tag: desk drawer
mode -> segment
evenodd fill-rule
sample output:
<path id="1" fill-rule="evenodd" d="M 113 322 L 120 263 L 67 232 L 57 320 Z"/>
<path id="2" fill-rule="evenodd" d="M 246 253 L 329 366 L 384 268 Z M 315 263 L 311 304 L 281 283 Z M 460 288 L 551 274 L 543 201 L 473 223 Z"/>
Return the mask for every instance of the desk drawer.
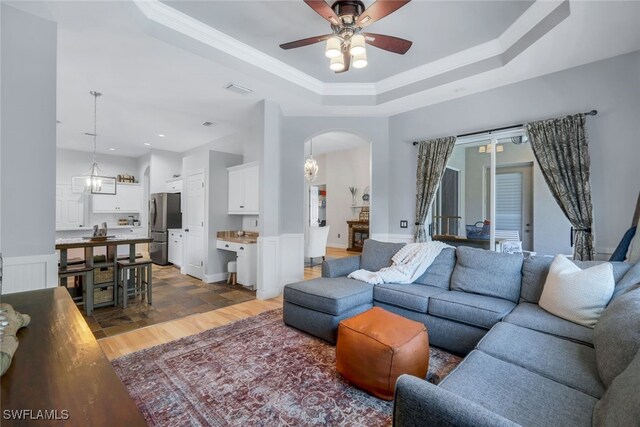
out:
<path id="1" fill-rule="evenodd" d="M 231 242 L 219 240 L 217 240 L 217 245 L 215 246 L 219 249 L 227 250 L 230 251 L 237 252 L 242 245 L 238 243 Z"/>

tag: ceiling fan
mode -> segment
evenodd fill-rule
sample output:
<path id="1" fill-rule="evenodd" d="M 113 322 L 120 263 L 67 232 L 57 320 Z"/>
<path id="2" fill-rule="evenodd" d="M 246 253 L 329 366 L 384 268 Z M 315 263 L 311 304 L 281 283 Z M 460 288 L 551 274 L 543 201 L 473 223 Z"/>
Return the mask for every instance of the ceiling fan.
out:
<path id="1" fill-rule="evenodd" d="M 366 44 L 398 54 L 405 54 L 411 46 L 412 42 L 401 38 L 385 35 L 363 32 L 363 28 L 377 21 L 394 12 L 409 2 L 411 0 L 378 0 L 365 9 L 363 1 L 357 0 L 336 0 L 331 7 L 323 0 L 304 0 L 312 9 L 331 24 L 332 34 L 311 37 L 287 43 L 281 44 L 281 48 L 287 50 L 326 41 L 325 55 L 331 59 L 330 69 L 337 73 L 346 72 L 352 64 L 354 68 L 362 68 L 367 67 Z"/>

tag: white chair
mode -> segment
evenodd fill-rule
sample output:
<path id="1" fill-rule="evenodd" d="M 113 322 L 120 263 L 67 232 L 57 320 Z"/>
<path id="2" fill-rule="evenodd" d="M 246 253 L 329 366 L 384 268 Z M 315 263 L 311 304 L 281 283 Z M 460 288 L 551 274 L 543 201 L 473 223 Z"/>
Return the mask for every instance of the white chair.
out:
<path id="1" fill-rule="evenodd" d="M 232 261 L 228 262 L 228 271 L 229 275 L 228 278 L 227 283 L 232 285 L 236 285 L 237 281 L 237 261 Z"/>
<path id="2" fill-rule="evenodd" d="M 326 248 L 330 226 L 326 226 L 324 227 L 309 227 L 306 238 L 304 256 L 310 259 L 311 268 L 313 266 L 313 258 L 322 257 L 324 262 L 326 254 Z"/>

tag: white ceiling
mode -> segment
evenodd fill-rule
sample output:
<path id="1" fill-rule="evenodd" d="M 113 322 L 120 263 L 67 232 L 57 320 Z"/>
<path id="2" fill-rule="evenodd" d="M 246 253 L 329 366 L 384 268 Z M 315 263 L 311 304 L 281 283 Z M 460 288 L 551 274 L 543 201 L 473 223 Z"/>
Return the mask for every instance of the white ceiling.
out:
<path id="1" fill-rule="evenodd" d="M 370 66 L 363 69 L 337 74 L 329 70 L 322 43 L 286 51 L 278 47 L 283 43 L 331 32 L 330 24 L 302 1 L 216 1 L 212 2 L 173 0 L 164 3 L 234 38 L 298 69 L 324 82 L 374 82 L 398 73 L 455 53 L 499 37 L 534 1 L 413 1 L 390 15 L 367 27 L 366 31 L 400 37 L 414 42 L 406 55 L 398 55 L 369 46 L 367 53 Z M 366 0 L 365 6 L 372 4 L 373 0 Z"/>
<path id="2" fill-rule="evenodd" d="M 457 53 L 451 51 L 481 40 L 486 41 L 480 48 L 495 46 L 494 40 L 485 40 L 501 33 L 518 31 L 512 27 L 502 32 L 503 27 L 522 12 L 518 22 L 551 3 L 481 2 L 462 3 L 476 12 L 465 15 L 468 9 L 446 3 L 415 0 L 397 12 L 399 21 L 392 16 L 370 26 L 372 31 L 401 36 L 408 30 L 416 43 L 404 58 L 413 65 L 440 57 L 407 70 L 388 54 L 368 67 L 366 75 L 349 74 L 357 83 L 331 83 L 334 76 L 318 77 L 327 70 L 321 48 L 309 47 L 287 52 L 274 48 L 280 43 L 321 33 L 324 24 L 314 16 L 314 12 L 300 1 L 247 2 L 238 0 L 181 4 L 177 7 L 214 8 L 227 18 L 218 23 L 219 30 L 237 31 L 238 42 L 255 43 L 255 56 L 248 59 L 228 53 L 231 45 L 220 45 L 218 40 L 203 42 L 167 26 L 176 16 L 169 14 L 163 23 L 152 20 L 132 1 L 50 2 L 12 2 L 8 4 L 58 22 L 58 147 L 91 151 L 91 138 L 83 135 L 93 128 L 92 89 L 103 92 L 98 107 L 99 152 L 137 157 L 152 148 L 182 152 L 204 144 L 215 147 L 218 139 L 254 126 L 259 118 L 258 102 L 268 98 L 280 104 L 285 115 L 364 116 L 388 116 L 640 49 L 640 2 L 571 1 L 570 15 L 562 19 L 515 57 L 495 68 L 439 81 L 428 87 L 407 84 L 395 98 L 367 103 L 352 95 L 373 89 L 383 94 L 390 80 L 410 81 L 414 76 L 437 72 L 446 73 L 444 65 L 469 59 L 469 52 L 478 52 L 478 45 Z M 273 16 L 278 7 L 292 8 L 284 16 L 286 25 L 271 24 L 255 27 L 234 26 L 231 17 L 253 5 L 260 7 L 258 15 Z M 429 30 L 422 30 L 419 23 L 423 13 L 430 19 L 456 13 L 467 18 L 448 22 L 444 19 Z M 254 94 L 243 96 L 225 90 L 224 86 L 232 81 L 254 89 Z M 271 58 L 259 49 L 272 49 L 277 70 L 253 64 Z M 419 34 L 430 34 L 435 26 L 442 33 L 435 44 Z M 241 153 L 243 148 L 220 145 L 220 149 Z M 199 126 L 205 120 L 219 123 L 211 128 Z M 291 64 L 293 73 L 279 73 Z M 249 14 L 240 21 L 251 22 L 253 15 Z M 298 12 L 303 18 L 294 25 Z M 164 4 L 145 0 L 147 5 Z M 376 83 L 361 83 L 380 78 Z M 384 78 L 397 69 L 398 74 Z"/>

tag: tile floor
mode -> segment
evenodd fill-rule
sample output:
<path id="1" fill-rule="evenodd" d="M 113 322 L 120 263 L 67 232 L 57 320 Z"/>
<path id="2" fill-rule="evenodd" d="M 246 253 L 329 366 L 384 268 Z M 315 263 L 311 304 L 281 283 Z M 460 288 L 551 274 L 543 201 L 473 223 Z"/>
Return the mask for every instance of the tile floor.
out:
<path id="1" fill-rule="evenodd" d="M 207 284 L 197 279 L 181 274 L 177 268 L 172 266 L 161 266 L 153 265 L 153 306 L 149 305 L 144 301 L 130 299 L 126 310 L 119 307 L 104 307 L 95 309 L 92 316 L 83 315 L 94 336 L 98 339 L 138 329 L 143 327 L 221 308 L 255 299 L 255 291 L 250 291 L 239 285 L 234 286 L 223 283 Z"/>

